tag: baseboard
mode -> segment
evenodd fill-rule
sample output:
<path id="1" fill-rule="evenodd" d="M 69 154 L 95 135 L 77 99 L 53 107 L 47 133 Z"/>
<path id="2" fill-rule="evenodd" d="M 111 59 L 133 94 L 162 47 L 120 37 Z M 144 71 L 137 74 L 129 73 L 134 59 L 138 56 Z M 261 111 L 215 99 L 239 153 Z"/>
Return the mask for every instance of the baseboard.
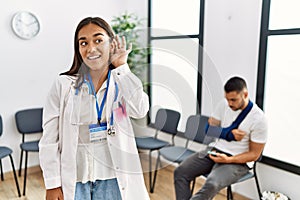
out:
<path id="1" fill-rule="evenodd" d="M 41 172 L 41 170 L 40 166 L 31 166 L 33 167 L 28 167 L 27 170 L 27 175 L 37 173 L 37 172 Z M 4 175 L 4 179 L 9 178 L 7 179 L 11 178 L 14 178 L 13 171 L 8 171 L 10 172 L 5 172 Z M 24 174 L 24 167 L 22 170 L 22 177 Z M 16 174 L 18 177 L 18 174 L 19 170 L 16 170 Z"/>

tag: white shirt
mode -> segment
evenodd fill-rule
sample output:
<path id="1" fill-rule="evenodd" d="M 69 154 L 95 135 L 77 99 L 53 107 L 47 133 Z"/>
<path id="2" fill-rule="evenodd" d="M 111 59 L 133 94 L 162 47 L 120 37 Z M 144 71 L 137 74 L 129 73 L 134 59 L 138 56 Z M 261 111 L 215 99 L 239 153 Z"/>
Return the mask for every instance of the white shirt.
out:
<path id="1" fill-rule="evenodd" d="M 249 142 L 252 141 L 258 143 L 266 143 L 267 139 L 267 121 L 265 116 L 262 110 L 255 104 L 254 104 L 252 108 L 245 118 L 237 128 L 247 133 L 246 134 L 241 141 L 229 141 L 222 139 L 218 139 L 214 146 L 218 149 L 230 154 L 235 155 L 243 153 L 249 151 Z M 227 101 L 225 99 L 219 103 L 216 108 L 212 116 L 214 118 L 221 121 L 221 127 L 229 127 L 241 112 L 241 110 L 233 111 L 228 105 Z"/>
<path id="2" fill-rule="evenodd" d="M 97 180 L 102 180 L 111 179 L 116 177 L 114 168 L 112 167 L 113 165 L 110 152 L 108 148 L 107 140 L 105 140 L 94 142 L 90 142 L 90 137 L 89 128 L 87 124 L 79 126 L 79 130 L 78 145 L 76 158 L 77 168 L 77 182 L 85 183 L 89 181 L 94 182 Z M 87 93 L 82 96 L 86 95 L 90 98 L 82 98 L 81 100 L 80 119 L 92 118 L 88 120 L 95 124 L 97 123 L 97 117 L 96 102 L 94 96 L 90 90 L 86 89 L 82 89 L 81 92 Z M 107 80 L 102 85 L 97 94 L 98 103 L 100 108 L 106 88 Z M 103 109 L 101 119 L 101 123 L 106 122 L 106 104 L 105 102 Z M 92 95 L 92 101 L 90 97 L 91 97 Z"/>

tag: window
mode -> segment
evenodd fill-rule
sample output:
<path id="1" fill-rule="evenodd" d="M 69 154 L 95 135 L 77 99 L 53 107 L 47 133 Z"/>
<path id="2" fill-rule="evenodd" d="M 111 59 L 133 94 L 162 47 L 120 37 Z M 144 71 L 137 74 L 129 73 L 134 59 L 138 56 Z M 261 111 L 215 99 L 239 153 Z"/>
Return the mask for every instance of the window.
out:
<path id="1" fill-rule="evenodd" d="M 180 0 L 175 1 L 173 0 L 163 0 L 165 1 L 152 0 L 152 27 L 153 29 L 152 36 L 166 36 L 183 34 L 184 35 L 191 35 L 199 33 L 199 21 L 200 5 L 199 0 L 191 0 L 187 3 L 186 1 Z"/>
<path id="2" fill-rule="evenodd" d="M 289 0 L 285 1 L 273 0 L 266 0 L 264 4 L 262 19 L 261 45 L 258 77 L 257 92 L 257 101 L 261 107 L 263 107 L 269 122 L 269 139 L 264 151 L 264 162 L 295 173 L 300 174 L 300 158 L 296 156 L 293 152 L 299 152 L 300 148 L 298 144 L 300 140 L 300 130 L 298 126 L 300 107 L 300 93 L 298 93 L 300 81 L 300 59 L 299 55 L 300 49 L 300 14 L 295 8 L 299 8 L 300 4 L 297 0 Z"/>
<path id="3" fill-rule="evenodd" d="M 154 120 L 156 111 L 161 107 L 177 110 L 182 114 L 180 123 L 179 130 L 183 131 L 185 128 L 185 123 L 188 117 L 192 114 L 196 114 L 199 110 L 197 99 L 201 99 L 201 90 L 199 93 L 198 88 L 201 88 L 201 77 L 202 69 L 201 48 L 199 48 L 203 43 L 203 24 L 204 0 L 192 0 L 188 2 L 181 0 L 176 1 L 168 0 L 164 1 L 154 0 L 149 0 L 150 8 L 149 24 L 151 24 L 150 39 L 152 52 L 151 57 L 150 74 L 151 90 L 150 88 L 151 100 L 151 119 Z"/>

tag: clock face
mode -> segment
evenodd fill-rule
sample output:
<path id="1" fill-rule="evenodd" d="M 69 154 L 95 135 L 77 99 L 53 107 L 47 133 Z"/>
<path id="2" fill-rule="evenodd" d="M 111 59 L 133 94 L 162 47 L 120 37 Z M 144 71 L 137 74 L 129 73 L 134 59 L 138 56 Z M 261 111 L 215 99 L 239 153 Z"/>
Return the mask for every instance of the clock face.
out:
<path id="1" fill-rule="evenodd" d="M 21 38 L 24 39 L 30 39 L 37 35 L 39 32 L 40 28 L 40 24 L 36 16 L 33 14 L 29 12 L 23 11 L 19 11 L 21 12 L 17 12 L 13 17 L 12 22 L 12 28 L 15 34 Z"/>

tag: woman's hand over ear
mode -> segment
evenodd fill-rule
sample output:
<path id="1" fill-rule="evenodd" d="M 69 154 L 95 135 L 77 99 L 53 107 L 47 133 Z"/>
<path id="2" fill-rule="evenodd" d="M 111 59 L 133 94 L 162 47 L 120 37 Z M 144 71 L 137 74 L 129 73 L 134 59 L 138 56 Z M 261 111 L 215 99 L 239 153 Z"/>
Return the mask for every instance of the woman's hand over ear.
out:
<path id="1" fill-rule="evenodd" d="M 110 60 L 112 64 L 116 67 L 118 67 L 122 65 L 127 63 L 128 55 L 131 51 L 132 50 L 132 46 L 131 42 L 128 46 L 128 50 L 127 47 L 125 36 L 122 36 L 121 42 L 119 37 L 118 35 L 113 39 L 112 44 L 112 46 L 110 54 Z"/>

